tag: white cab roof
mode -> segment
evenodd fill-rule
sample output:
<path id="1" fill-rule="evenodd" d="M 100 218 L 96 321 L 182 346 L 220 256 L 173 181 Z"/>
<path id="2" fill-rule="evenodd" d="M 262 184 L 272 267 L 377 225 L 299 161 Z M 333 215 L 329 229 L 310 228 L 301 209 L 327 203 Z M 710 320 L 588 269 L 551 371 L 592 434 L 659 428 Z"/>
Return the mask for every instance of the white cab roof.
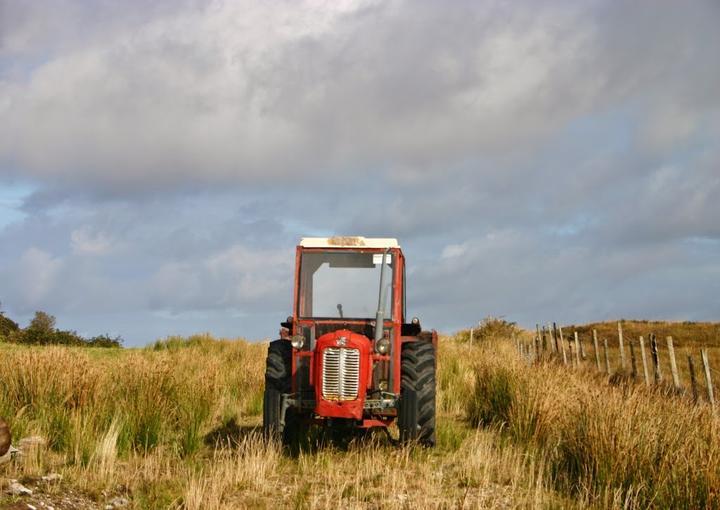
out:
<path id="1" fill-rule="evenodd" d="M 300 247 L 317 248 L 342 248 L 346 247 L 361 248 L 400 248 L 397 239 L 393 238 L 367 238 L 360 236 L 337 236 L 335 237 L 326 237 L 322 238 L 316 237 L 310 237 L 302 238 L 300 242 Z"/>

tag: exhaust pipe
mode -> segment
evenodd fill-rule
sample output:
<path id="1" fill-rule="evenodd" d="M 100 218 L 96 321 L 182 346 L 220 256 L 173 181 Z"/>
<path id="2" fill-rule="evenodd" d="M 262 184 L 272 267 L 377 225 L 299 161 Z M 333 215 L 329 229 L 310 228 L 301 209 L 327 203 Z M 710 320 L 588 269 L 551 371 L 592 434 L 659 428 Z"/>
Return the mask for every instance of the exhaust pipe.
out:
<path id="1" fill-rule="evenodd" d="M 384 315 L 386 304 L 386 288 L 385 278 L 387 257 L 390 251 L 388 248 L 383 254 L 381 266 L 379 296 L 375 322 L 374 340 L 376 341 L 380 340 L 383 336 Z"/>

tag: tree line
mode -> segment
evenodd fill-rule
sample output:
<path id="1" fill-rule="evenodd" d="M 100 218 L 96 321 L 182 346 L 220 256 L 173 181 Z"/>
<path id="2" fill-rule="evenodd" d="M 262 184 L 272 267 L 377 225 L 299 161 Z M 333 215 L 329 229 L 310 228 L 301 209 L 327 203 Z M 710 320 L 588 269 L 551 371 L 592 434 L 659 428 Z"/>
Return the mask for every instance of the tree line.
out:
<path id="1" fill-rule="evenodd" d="M 42 311 L 37 311 L 27 327 L 21 328 L 18 323 L 7 317 L 0 309 L 0 342 L 31 345 L 59 345 L 116 348 L 122 347 L 122 339 L 118 337 L 112 337 L 107 334 L 86 338 L 71 330 L 61 330 L 56 327 L 56 320 L 54 316 Z"/>

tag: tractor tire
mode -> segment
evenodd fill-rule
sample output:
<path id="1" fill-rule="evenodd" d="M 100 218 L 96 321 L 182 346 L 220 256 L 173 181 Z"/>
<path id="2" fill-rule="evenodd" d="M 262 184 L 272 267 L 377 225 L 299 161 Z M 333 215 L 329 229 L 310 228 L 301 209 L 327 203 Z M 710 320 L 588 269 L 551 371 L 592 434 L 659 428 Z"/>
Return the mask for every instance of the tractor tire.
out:
<path id="1" fill-rule="evenodd" d="M 435 433 L 436 419 L 436 355 L 434 346 L 430 342 L 418 341 L 412 341 L 402 344 L 401 363 L 401 392 L 398 424 L 401 442 L 405 443 L 416 442 L 422 445 L 431 447 L 435 445 L 436 437 Z"/>
<path id="2" fill-rule="evenodd" d="M 303 440 L 308 428 L 297 409 L 291 408 L 286 409 L 284 424 L 281 424 L 282 402 L 282 394 L 290 394 L 292 390 L 291 378 L 292 348 L 289 342 L 285 340 L 277 340 L 270 343 L 266 360 L 265 387 L 263 403 L 263 433 L 266 438 L 280 441 L 285 446 L 295 448 Z"/>
<path id="3" fill-rule="evenodd" d="M 282 395 L 291 393 L 291 364 L 292 348 L 289 342 L 284 340 L 277 340 L 270 343 L 266 360 L 265 385 L 263 404 L 263 434 L 268 439 L 282 440 L 284 428 L 281 424 L 281 415 Z"/>

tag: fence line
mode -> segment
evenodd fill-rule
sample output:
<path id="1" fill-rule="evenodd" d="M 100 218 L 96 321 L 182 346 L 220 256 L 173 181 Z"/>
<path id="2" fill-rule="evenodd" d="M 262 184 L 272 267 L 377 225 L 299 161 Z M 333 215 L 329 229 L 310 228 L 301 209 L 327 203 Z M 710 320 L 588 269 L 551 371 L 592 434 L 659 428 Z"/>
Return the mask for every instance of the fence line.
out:
<path id="1" fill-rule="evenodd" d="M 613 370 L 607 336 L 602 339 L 604 366 L 601 364 L 599 339 L 597 329 L 592 329 L 592 345 L 594 353 L 594 366 L 595 370 L 609 377 L 629 377 L 634 382 L 640 382 L 640 364 L 642 364 L 642 381 L 647 387 L 662 385 L 664 381 L 662 372 L 661 351 L 656 335 L 652 332 L 648 335 L 653 374 L 651 378 L 644 337 L 640 335 L 636 340 L 625 338 L 621 322 L 617 324 L 619 356 L 615 361 L 618 370 Z M 562 327 L 548 321 L 547 326 L 536 325 L 536 336 L 531 342 L 525 342 L 515 339 L 517 349 L 521 357 L 529 364 L 545 360 L 556 360 L 575 370 L 593 365 L 591 360 L 588 365 L 583 340 L 576 330 L 566 338 Z M 666 336 L 668 362 L 672 379 L 672 388 L 669 383 L 665 386 L 670 393 L 685 394 L 696 403 L 701 402 L 695 359 L 689 352 L 687 356 L 689 387 L 683 387 L 677 362 L 673 336 Z M 715 398 L 713 382 L 713 374 L 715 370 L 711 367 L 707 349 L 700 349 L 701 370 L 704 377 L 706 395 L 705 399 L 709 404 L 714 414 L 718 413 Z M 629 367 L 625 349 L 627 343 L 630 352 Z"/>

